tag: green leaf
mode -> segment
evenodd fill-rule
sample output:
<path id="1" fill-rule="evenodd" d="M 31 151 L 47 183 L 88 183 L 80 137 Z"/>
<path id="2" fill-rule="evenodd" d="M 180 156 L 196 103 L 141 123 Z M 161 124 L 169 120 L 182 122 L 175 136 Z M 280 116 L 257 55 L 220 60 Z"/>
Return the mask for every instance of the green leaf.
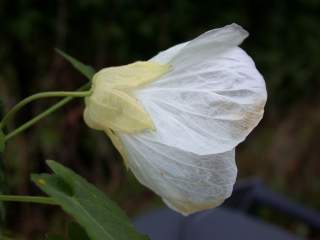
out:
<path id="1" fill-rule="evenodd" d="M 90 240 L 90 239 L 87 234 L 85 230 L 78 224 L 74 222 L 70 222 L 68 226 L 68 234 L 69 240 Z"/>
<path id="2" fill-rule="evenodd" d="M 58 53 L 63 57 L 69 62 L 73 65 L 74 69 L 75 68 L 86 77 L 90 80 L 91 80 L 96 71 L 95 70 L 95 69 L 88 65 L 86 65 L 77 60 L 61 50 L 57 49 L 55 49 L 57 53 Z"/>
<path id="3" fill-rule="evenodd" d="M 31 178 L 37 185 L 40 188 L 54 199 L 62 208 L 65 211 L 76 219 L 77 221 L 86 231 L 91 240 L 146 240 L 147 238 L 137 233 L 134 229 L 129 219 L 126 215 L 116 204 L 106 197 L 106 195 L 100 191 L 93 185 L 89 183 L 84 179 L 69 169 L 53 161 L 47 161 L 49 167 L 53 170 L 54 174 L 34 174 Z"/>

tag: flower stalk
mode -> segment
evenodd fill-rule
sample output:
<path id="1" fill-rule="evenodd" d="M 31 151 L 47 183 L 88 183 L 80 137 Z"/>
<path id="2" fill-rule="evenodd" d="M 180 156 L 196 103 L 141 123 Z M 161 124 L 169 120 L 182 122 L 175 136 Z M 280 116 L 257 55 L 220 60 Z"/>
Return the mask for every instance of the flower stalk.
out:
<path id="1" fill-rule="evenodd" d="M 77 91 L 73 92 L 57 91 L 59 92 L 45 92 L 36 94 L 28 97 L 20 102 L 16 105 L 5 115 L 0 124 L 0 128 L 4 128 L 8 123 L 13 116 L 23 107 L 29 103 L 36 100 L 44 98 L 60 97 L 64 97 L 64 98 L 46 110 L 25 123 L 5 136 L 4 139 L 5 142 L 34 125 L 36 123 L 45 117 L 56 111 L 75 98 L 82 98 L 90 95 L 92 90 L 89 90 L 91 83 L 89 82 L 78 89 Z"/>
<path id="2" fill-rule="evenodd" d="M 53 205 L 57 205 L 53 198 L 49 197 L 35 196 L 17 195 L 0 195 L 0 201 L 7 202 L 24 202 L 40 204 Z"/>

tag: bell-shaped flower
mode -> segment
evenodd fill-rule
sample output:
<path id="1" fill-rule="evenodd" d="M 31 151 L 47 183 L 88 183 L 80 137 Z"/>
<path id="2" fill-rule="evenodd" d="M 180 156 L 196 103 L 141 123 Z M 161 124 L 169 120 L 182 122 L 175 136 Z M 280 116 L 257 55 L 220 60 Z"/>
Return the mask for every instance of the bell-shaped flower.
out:
<path id="1" fill-rule="evenodd" d="M 232 24 L 222 28 L 211 30 L 188 42 L 180 44 L 160 53 L 148 61 L 135 63 L 124 66 L 107 68 L 100 71 L 93 77 L 93 94 L 86 99 L 86 108 L 84 114 L 85 123 L 92 128 L 105 131 L 121 154 L 128 166 L 140 182 L 158 194 L 169 207 L 183 214 L 187 214 L 217 206 L 230 196 L 236 179 L 237 171 L 235 160 L 235 147 L 242 142 L 262 118 L 267 97 L 265 82 L 251 58 L 238 46 L 249 35 L 240 25 Z"/>

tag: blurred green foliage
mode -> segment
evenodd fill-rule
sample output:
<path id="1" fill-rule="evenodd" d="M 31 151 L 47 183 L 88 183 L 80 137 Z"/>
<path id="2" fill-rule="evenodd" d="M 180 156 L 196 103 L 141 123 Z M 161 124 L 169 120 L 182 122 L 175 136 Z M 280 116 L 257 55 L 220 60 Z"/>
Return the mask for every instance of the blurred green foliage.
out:
<path id="1" fill-rule="evenodd" d="M 4 194 L 5 193 L 7 189 L 6 184 L 7 186 L 5 175 L 5 169 L 3 160 L 2 155 L 4 147 L 4 133 L 3 135 L 1 128 L 0 131 L 0 194 Z M 5 224 L 5 209 L 4 204 L 2 201 L 0 204 L 0 236 L 3 235 Z M 3 114 L 3 108 L 1 98 L 0 100 L 0 118 L 2 118 Z"/>
<path id="2" fill-rule="evenodd" d="M 248 0 L 238 1 L 193 1 L 189 0 L 161 1 L 137 0 L 58 0 L 54 1 L 32 0 L 0 0 L 0 95 L 7 109 L 19 100 L 33 93 L 48 90 L 73 90 L 86 81 L 53 51 L 55 47 L 63 50 L 98 69 L 107 66 L 124 64 L 141 59 L 148 59 L 160 51 L 180 42 L 188 40 L 207 30 L 235 22 L 241 25 L 250 32 L 250 36 L 242 46 L 254 59 L 258 68 L 266 79 L 269 97 L 264 120 L 244 144 L 239 147 L 237 160 L 241 177 L 256 175 L 264 178 L 272 188 L 303 204 L 320 210 L 320 153 L 318 137 L 320 133 L 320 101 L 318 92 L 320 88 L 320 13 L 320 0 L 281 0 L 259 1 Z M 22 136 L 18 137 L 8 144 L 8 150 L 5 155 L 12 192 L 18 194 L 39 193 L 28 181 L 30 172 L 39 172 L 45 169 L 44 159 L 49 158 L 57 160 L 71 167 L 107 192 L 131 215 L 146 209 L 157 203 L 158 198 L 140 185 L 131 174 L 125 170 L 117 153 L 104 134 L 87 129 L 82 120 L 82 104 L 74 102 L 58 113 L 45 120 Z M 58 232 L 66 224 L 61 220 L 62 213 L 53 212 L 50 208 L 16 204 L 14 210 L 9 211 L 9 225 L 14 229 L 33 239 L 48 229 Z M 34 103 L 16 118 L 16 122 L 10 128 L 22 123 L 51 104 L 53 100 Z M 47 213 L 51 216 L 50 221 L 46 220 Z M 24 221 L 25 217 L 32 220 L 28 223 Z"/>

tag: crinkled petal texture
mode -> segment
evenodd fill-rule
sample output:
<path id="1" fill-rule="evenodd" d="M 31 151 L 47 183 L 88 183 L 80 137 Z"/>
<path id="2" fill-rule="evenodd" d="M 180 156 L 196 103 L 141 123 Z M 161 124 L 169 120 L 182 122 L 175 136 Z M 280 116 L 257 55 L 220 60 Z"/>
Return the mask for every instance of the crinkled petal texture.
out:
<path id="1" fill-rule="evenodd" d="M 234 149 L 223 153 L 202 156 L 155 142 L 149 142 L 138 136 L 131 136 L 122 134 L 121 138 L 128 153 L 128 165 L 140 182 L 161 196 L 165 203 L 174 210 L 186 215 L 198 211 L 218 206 L 228 197 L 231 195 L 237 172 L 235 161 L 235 153 Z"/>
<path id="2" fill-rule="evenodd" d="M 128 154 L 128 165 L 141 183 L 150 188 L 160 195 L 170 207 L 182 213 L 186 214 L 216 206 L 222 203 L 224 199 L 230 196 L 237 172 L 234 157 L 234 149 L 250 132 L 262 118 L 267 95 L 264 79 L 257 70 L 253 61 L 238 45 L 248 36 L 247 32 L 235 23 L 222 28 L 212 30 L 187 43 L 180 44 L 157 55 L 150 61 L 172 65 L 172 70 L 155 81 L 139 89 L 135 89 L 132 93 L 148 113 L 153 121 L 156 131 L 149 130 L 136 134 L 130 134 L 118 133 Z"/>

